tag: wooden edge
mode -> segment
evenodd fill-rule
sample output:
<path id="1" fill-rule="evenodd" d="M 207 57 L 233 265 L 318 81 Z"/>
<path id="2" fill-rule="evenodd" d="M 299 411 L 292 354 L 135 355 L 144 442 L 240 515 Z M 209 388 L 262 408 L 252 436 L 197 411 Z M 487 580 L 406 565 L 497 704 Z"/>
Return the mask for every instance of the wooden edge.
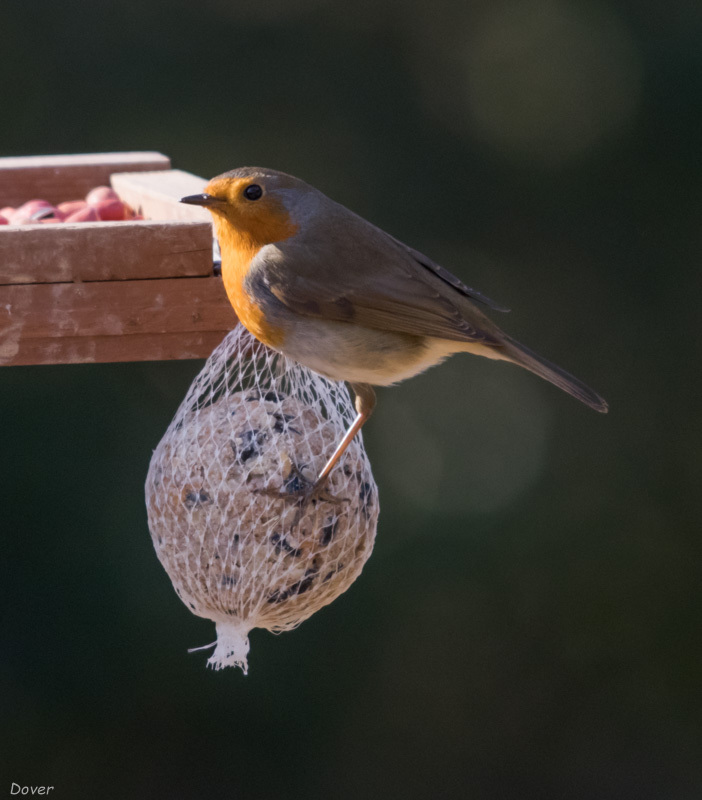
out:
<path id="1" fill-rule="evenodd" d="M 212 228 L 209 222 L 173 222 L 127 221 L 44 225 L 0 226 L 0 292 L 3 285 L 87 281 L 139 280 L 151 278 L 172 278 L 190 276 L 206 276 L 212 274 Z"/>
<path id="2" fill-rule="evenodd" d="M 76 154 L 42 155 L 11 157 L 0 158 L 0 171 L 7 169 L 20 169 L 34 168 L 39 169 L 56 168 L 67 169 L 73 167 L 98 166 L 112 165 L 120 167 L 130 168 L 135 165 L 147 164 L 159 164 L 164 169 L 170 168 L 170 159 L 162 153 L 154 151 L 128 151 L 123 152 Z"/>
<path id="3" fill-rule="evenodd" d="M 18 206 L 28 200 L 40 198 L 55 203 L 83 198 L 88 191 L 98 185 L 108 185 L 112 174 L 125 171 L 129 172 L 163 170 L 170 168 L 170 159 L 162 154 L 154 152 L 129 152 L 73 155 L 12 157 L 0 159 L 0 206 Z"/>
<path id="4" fill-rule="evenodd" d="M 107 281 L 91 283 L 17 285 L 0 287 L 0 365 L 75 363 L 103 361 L 153 360 L 203 357 L 238 323 L 220 279 L 208 277 L 131 281 Z"/>
<path id="5" fill-rule="evenodd" d="M 225 337 L 229 330 L 198 332 L 182 332 L 121 336 L 71 337 L 27 340 L 22 343 L 16 355 L 11 361 L 5 362 L 0 359 L 0 366 L 64 365 L 69 364 L 135 362 L 196 359 L 206 359 Z"/>
<path id="6" fill-rule="evenodd" d="M 111 185 L 123 200 L 136 210 L 140 210 L 147 218 L 157 220 L 194 220 L 212 223 L 211 215 L 206 209 L 196 206 L 183 204 L 179 202 L 182 197 L 203 192 L 208 180 L 181 170 L 166 170 L 162 171 L 131 173 L 116 173 L 111 176 Z"/>

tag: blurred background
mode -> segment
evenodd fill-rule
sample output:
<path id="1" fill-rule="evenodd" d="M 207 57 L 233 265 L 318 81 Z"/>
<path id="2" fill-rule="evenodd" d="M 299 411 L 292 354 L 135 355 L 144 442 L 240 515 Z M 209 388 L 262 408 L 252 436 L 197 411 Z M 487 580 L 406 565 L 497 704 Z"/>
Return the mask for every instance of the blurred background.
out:
<path id="1" fill-rule="evenodd" d="M 185 651 L 213 640 L 213 625 L 182 606 L 151 548 L 142 489 L 151 454 L 202 361 L 0 369 L 0 435 L 2 638 L 0 662 L 0 792 L 9 795 L 11 783 L 54 786 L 57 798 L 610 798 L 694 798 L 702 796 L 701 529 L 699 266 L 702 249 L 702 6 L 693 0 L 400 0 L 360 0 L 345 7 L 327 0 L 100 3 L 4 0 L 0 28 L 0 156 L 155 149 L 172 157 L 174 166 L 208 177 L 239 165 L 263 165 L 296 174 L 457 273 L 464 281 L 514 309 L 498 321 L 517 338 L 576 374 L 609 399 L 612 412 L 602 417 L 525 372 L 464 355 L 397 388 L 384 389 L 364 435 L 380 488 L 381 514 L 375 553 L 350 591 L 290 634 L 252 633 L 249 675 L 205 670 L 206 654 Z"/>

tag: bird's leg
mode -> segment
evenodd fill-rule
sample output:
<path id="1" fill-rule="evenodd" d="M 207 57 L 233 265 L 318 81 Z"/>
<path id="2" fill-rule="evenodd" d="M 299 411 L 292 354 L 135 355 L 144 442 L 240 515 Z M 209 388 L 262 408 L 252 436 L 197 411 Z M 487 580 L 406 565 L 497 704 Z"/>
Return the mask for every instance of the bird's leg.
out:
<path id="1" fill-rule="evenodd" d="M 334 498 L 324 488 L 330 473 L 348 447 L 353 439 L 375 409 L 376 397 L 373 388 L 368 384 L 350 384 L 355 396 L 355 406 L 357 415 L 313 484 L 308 482 L 297 467 L 293 464 L 294 476 L 294 481 L 299 488 L 282 492 L 274 490 L 258 489 L 258 493 L 266 494 L 291 500 L 299 504 L 300 508 L 298 519 L 306 506 L 311 502 L 317 500 L 340 503 L 347 502 L 347 498 Z"/>
<path id="2" fill-rule="evenodd" d="M 361 428 L 372 414 L 376 404 L 376 395 L 371 385 L 363 383 L 350 385 L 355 395 L 355 407 L 358 414 L 320 473 L 314 485 L 314 489 L 321 488 L 327 480 L 328 476 Z"/>

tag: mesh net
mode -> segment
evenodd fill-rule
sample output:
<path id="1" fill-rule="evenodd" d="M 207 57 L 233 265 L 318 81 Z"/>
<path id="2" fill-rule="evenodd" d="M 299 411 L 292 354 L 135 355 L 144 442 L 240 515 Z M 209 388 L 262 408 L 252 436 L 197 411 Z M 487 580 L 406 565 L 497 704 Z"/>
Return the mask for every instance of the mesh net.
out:
<path id="1" fill-rule="evenodd" d="M 295 501 L 314 481 L 355 415 L 347 386 L 329 381 L 261 345 L 239 324 L 215 350 L 195 380 L 152 457 L 145 487 L 149 526 L 156 551 L 180 598 L 194 613 L 217 623 L 217 643 L 208 664 L 217 669 L 235 664 L 247 672 L 248 632 L 256 626 L 276 632 L 291 629 L 346 590 L 360 573 L 374 543 L 379 508 L 377 490 L 359 433 L 329 475 L 325 496 L 304 504 Z"/>

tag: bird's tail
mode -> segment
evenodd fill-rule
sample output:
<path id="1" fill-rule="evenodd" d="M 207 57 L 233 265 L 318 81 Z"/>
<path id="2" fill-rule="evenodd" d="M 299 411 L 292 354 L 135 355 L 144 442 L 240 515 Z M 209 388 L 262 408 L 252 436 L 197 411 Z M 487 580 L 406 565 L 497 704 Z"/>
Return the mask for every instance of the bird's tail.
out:
<path id="1" fill-rule="evenodd" d="M 504 356 L 509 360 L 527 369 L 558 387 L 598 412 L 606 413 L 608 409 L 608 404 L 601 396 L 579 380 L 556 365 L 548 361 L 503 333 L 504 347 Z"/>

